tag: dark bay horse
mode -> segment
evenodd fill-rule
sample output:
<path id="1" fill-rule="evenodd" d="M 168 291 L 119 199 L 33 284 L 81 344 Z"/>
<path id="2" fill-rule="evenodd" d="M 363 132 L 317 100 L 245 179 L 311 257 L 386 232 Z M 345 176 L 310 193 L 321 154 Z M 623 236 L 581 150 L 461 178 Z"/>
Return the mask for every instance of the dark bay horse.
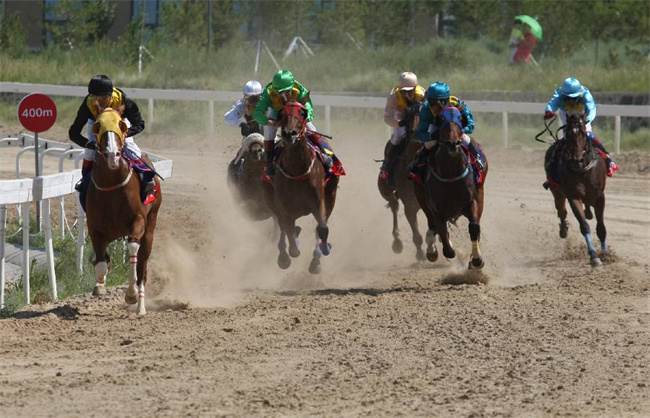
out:
<path id="1" fill-rule="evenodd" d="M 282 119 L 281 142 L 282 152 L 276 163 L 276 170 L 273 187 L 266 184 L 267 196 L 278 221 L 281 232 L 278 244 L 279 254 L 277 262 L 280 268 L 285 269 L 292 263 L 289 256 L 296 258 L 301 254 L 297 244 L 297 236 L 301 229 L 295 225 L 296 219 L 312 214 L 317 222 L 316 231 L 317 241 L 309 268 L 310 273 L 315 274 L 320 272 L 320 257 L 329 255 L 331 247 L 328 241 L 329 229 L 327 223 L 334 207 L 339 179 L 334 175 L 326 182 L 324 166 L 313 147 L 308 144 L 306 132 L 306 111 L 303 105 L 297 102 L 289 102 L 284 108 L 284 115 Z M 289 253 L 286 249 L 286 238 L 289 242 Z"/>
<path id="2" fill-rule="evenodd" d="M 585 208 L 593 207 L 597 221 L 596 232 L 601 244 L 602 253 L 606 255 L 607 249 L 606 236 L 607 232 L 604 222 L 605 196 L 604 192 L 606 181 L 607 168 L 604 160 L 587 138 L 586 123 L 586 115 L 570 114 L 567 118 L 565 130 L 565 140 L 559 152 L 558 172 L 560 181 L 560 187 L 551 187 L 558 216 L 560 220 L 560 238 L 566 238 L 568 226 L 566 220 L 567 215 L 566 204 L 567 200 L 580 226 L 580 230 L 586 241 L 591 266 L 595 267 L 603 265 L 592 242 L 591 233 L 585 214 Z"/>
<path id="3" fill-rule="evenodd" d="M 124 157 L 122 150 L 127 128 L 118 111 L 108 108 L 99 115 L 93 127 L 93 132 L 96 136 L 96 155 L 86 199 L 87 225 L 95 254 L 96 284 L 92 294 L 98 296 L 106 293 L 105 283 L 109 260 L 106 250 L 110 242 L 127 235 L 130 264 L 128 275 L 129 282 L 125 298 L 127 304 L 138 303 L 137 312 L 140 316 L 145 314 L 145 286 L 147 278 L 147 262 L 151 252 L 157 215 L 162 199 L 160 188 L 160 179 L 156 177 L 156 187 L 158 194 L 156 200 L 146 206 L 142 205 L 140 180 Z M 151 166 L 151 162 L 143 155 L 144 160 Z"/>
<path id="4" fill-rule="evenodd" d="M 437 150 L 427 159 L 426 168 L 421 184 L 415 182 L 415 191 L 419 202 L 427 217 L 429 230 L 426 235 L 427 249 L 427 259 L 432 262 L 437 260 L 438 252 L 435 246 L 435 235 L 438 234 L 442 243 L 444 256 L 450 259 L 455 257 L 455 252 L 449 239 L 448 222 L 453 222 L 463 214 L 469 221 L 469 233 L 472 244 L 471 259 L 469 263 L 469 269 L 480 269 L 485 265 L 480 250 L 480 220 L 483 212 L 484 192 L 484 183 L 488 170 L 487 158 L 478 183 L 475 181 L 474 170 L 467 153 L 461 144 L 462 124 L 460 112 L 454 107 L 446 107 L 437 118 L 436 124 L 440 127 Z M 479 145 L 473 139 L 475 146 L 479 149 Z"/>
<path id="5" fill-rule="evenodd" d="M 423 261 L 426 259 L 422 248 L 423 238 L 419 231 L 417 217 L 417 215 L 420 210 L 420 205 L 415 194 L 413 183 L 408 177 L 408 166 L 414 159 L 417 152 L 422 146 L 413 129 L 413 124 L 417 122 L 417 113 L 406 124 L 406 132 L 404 137 L 398 147 L 401 147 L 394 170 L 395 185 L 391 186 L 385 181 L 378 179 L 378 188 L 381 195 L 388 203 L 388 207 L 392 210 L 393 226 L 392 232 L 393 238 L 392 251 L 398 254 L 403 251 L 403 245 L 399 235 L 398 218 L 399 202 L 401 199 L 404 209 L 404 213 L 412 232 L 412 240 L 416 248 L 416 260 Z"/>
<path id="6" fill-rule="evenodd" d="M 262 174 L 264 170 L 265 158 L 263 145 L 264 137 L 258 133 L 252 133 L 245 138 L 242 145 L 242 152 L 228 165 L 227 181 L 234 198 L 239 202 L 246 213 L 252 220 L 259 221 L 267 219 L 274 215 L 268 206 L 264 193 L 264 184 L 262 180 Z"/>

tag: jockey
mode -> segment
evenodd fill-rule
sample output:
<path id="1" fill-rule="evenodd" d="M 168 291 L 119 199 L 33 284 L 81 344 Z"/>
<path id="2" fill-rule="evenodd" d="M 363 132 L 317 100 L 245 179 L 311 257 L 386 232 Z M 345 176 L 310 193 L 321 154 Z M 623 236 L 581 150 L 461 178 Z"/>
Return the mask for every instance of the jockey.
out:
<path id="1" fill-rule="evenodd" d="M 456 107 L 461 112 L 463 127 L 463 133 L 461 137 L 461 141 L 463 146 L 469 149 L 474 156 L 481 170 L 484 164 L 482 160 L 481 155 L 472 143 L 468 135 L 474 132 L 474 126 L 473 115 L 468 105 L 455 96 L 451 96 L 449 87 L 447 84 L 437 81 L 429 86 L 426 94 L 427 100 L 420 110 L 419 117 L 419 122 L 416 131 L 418 137 L 424 146 L 416 157 L 416 161 L 411 166 L 411 171 L 415 173 L 417 166 L 424 162 L 426 158 L 437 143 L 439 134 L 438 127 L 435 120 L 445 107 L 450 106 Z"/>
<path id="2" fill-rule="evenodd" d="M 407 120 L 411 120 L 412 125 L 415 120 L 414 116 L 418 114 L 421 105 L 425 100 L 425 89 L 418 84 L 417 76 L 411 72 L 403 72 L 398 79 L 398 84 L 391 91 L 386 101 L 384 116 L 385 123 L 394 129 L 385 149 L 384 159 L 380 171 L 379 177 L 382 181 L 392 183 L 393 172 L 401 146 L 405 138 Z"/>
<path id="3" fill-rule="evenodd" d="M 584 86 L 575 78 L 570 77 L 565 80 L 562 86 L 556 89 L 545 109 L 544 119 L 549 119 L 553 118 L 558 110 L 563 125 L 566 125 L 566 120 L 567 114 L 575 113 L 580 114 L 586 113 L 586 119 L 587 123 L 585 127 L 587 131 L 588 137 L 596 147 L 604 153 L 608 170 L 607 175 L 611 177 L 619 168 L 613 161 L 609 153 L 601 142 L 595 136 L 592 131 L 591 122 L 596 118 L 596 105 L 593 97 L 588 88 Z M 549 184 L 555 183 L 552 179 L 556 168 L 555 157 L 558 143 L 554 143 L 549 149 L 551 160 L 545 167 L 548 181 L 544 183 L 544 187 L 548 190 Z M 564 137 L 560 141 L 560 145 L 564 143 Z"/>
<path id="4" fill-rule="evenodd" d="M 143 131 L 145 124 L 138 107 L 136 103 L 127 97 L 122 90 L 114 87 L 112 81 L 105 75 L 96 75 L 90 81 L 88 87 L 88 94 L 84 99 L 68 132 L 70 140 L 81 147 L 86 148 L 82 168 L 82 178 L 74 187 L 79 192 L 85 192 L 89 184 L 91 172 L 95 157 L 95 146 L 96 138 L 92 131 L 92 126 L 99 113 L 108 107 L 120 112 L 128 127 L 124 145 L 127 152 L 135 159 L 140 159 L 142 152 L 133 140 L 133 136 Z M 155 182 L 153 178 L 145 187 L 145 192 L 147 196 L 152 193 Z M 84 125 L 87 125 L 88 140 L 81 133 Z"/>
<path id="5" fill-rule="evenodd" d="M 243 98 L 239 100 L 233 105 L 232 109 L 223 116 L 226 124 L 232 127 L 239 127 L 242 137 L 242 141 L 249 135 L 253 133 L 262 133 L 262 128 L 255 120 L 253 116 L 254 110 L 258 103 L 262 92 L 262 86 L 258 81 L 252 80 L 246 83 L 243 89 Z M 239 161 L 245 151 L 242 144 L 234 161 Z"/>
<path id="6" fill-rule="evenodd" d="M 331 147 L 324 138 L 315 133 L 316 129 L 312 122 L 313 118 L 313 108 L 308 90 L 300 83 L 295 80 L 293 74 L 287 70 L 281 70 L 274 75 L 272 82 L 268 84 L 261 94 L 259 101 L 253 112 L 254 119 L 264 128 L 264 146 L 267 160 L 265 174 L 272 179 L 275 173 L 275 167 L 273 163 L 275 156 L 275 139 L 277 128 L 281 126 L 281 116 L 277 115 L 289 101 L 296 101 L 301 103 L 307 112 L 307 123 L 306 128 L 308 132 L 307 136 L 311 142 L 318 146 L 324 157 L 328 157 L 332 154 Z M 326 158 L 328 166 L 332 164 L 331 158 Z"/>

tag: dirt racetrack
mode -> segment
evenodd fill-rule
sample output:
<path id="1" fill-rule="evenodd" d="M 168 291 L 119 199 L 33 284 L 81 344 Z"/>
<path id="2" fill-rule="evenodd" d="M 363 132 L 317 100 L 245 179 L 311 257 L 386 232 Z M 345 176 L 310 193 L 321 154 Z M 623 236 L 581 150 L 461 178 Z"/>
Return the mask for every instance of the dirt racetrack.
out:
<path id="1" fill-rule="evenodd" d="M 543 150 L 486 149 L 491 166 L 486 188 L 486 207 L 482 223 L 482 246 L 486 263 L 480 285 L 454 284 L 457 277 L 471 281 L 465 273 L 470 246 L 465 219 L 451 233 L 460 259 L 417 264 L 404 217 L 400 220 L 405 252 L 399 255 L 391 253 L 391 217 L 375 186 L 383 139 L 336 139 L 333 144 L 349 172 L 341 181 L 338 202 L 329 225 L 333 254 L 323 260 L 323 273 L 316 277 L 306 273 L 313 242 L 313 221 L 303 217 L 302 256 L 286 271 L 279 270 L 271 222 L 250 223 L 239 214 L 225 185 L 225 166 L 235 151 L 236 140 L 182 139 L 152 136 L 143 138 L 141 147 L 175 160 L 174 177 L 163 184 L 164 196 L 150 268 L 148 315 L 139 317 L 123 303 L 124 288 L 113 289 L 106 298 L 81 297 L 50 306 L 34 305 L 0 322 L 0 415 L 8 417 L 59 416 L 372 416 L 650 416 L 650 264 L 647 253 L 650 242 L 650 179 L 619 160 L 624 169 L 608 182 L 606 218 L 611 254 L 603 268 L 591 269 L 575 218 L 570 214 L 569 238 L 561 241 L 551 194 L 541 188 Z M 648 167 L 647 155 L 635 163 Z"/>

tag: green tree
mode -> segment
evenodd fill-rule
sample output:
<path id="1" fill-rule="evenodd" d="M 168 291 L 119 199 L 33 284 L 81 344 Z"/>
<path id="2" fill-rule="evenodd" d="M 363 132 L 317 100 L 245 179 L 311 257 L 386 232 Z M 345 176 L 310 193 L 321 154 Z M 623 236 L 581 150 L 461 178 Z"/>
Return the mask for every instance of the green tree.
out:
<path id="1" fill-rule="evenodd" d="M 0 23 L 0 51 L 5 52 L 13 56 L 19 56 L 27 52 L 26 36 L 26 32 L 22 24 L 18 13 L 14 13 L 4 17 Z"/>
<path id="2" fill-rule="evenodd" d="M 106 0 L 87 1 L 69 0 L 63 0 L 46 8 L 46 14 L 51 14 L 56 19 L 46 22 L 45 28 L 50 33 L 55 44 L 80 45 L 92 44 L 103 40 L 106 36 L 115 19 L 115 7 Z"/>

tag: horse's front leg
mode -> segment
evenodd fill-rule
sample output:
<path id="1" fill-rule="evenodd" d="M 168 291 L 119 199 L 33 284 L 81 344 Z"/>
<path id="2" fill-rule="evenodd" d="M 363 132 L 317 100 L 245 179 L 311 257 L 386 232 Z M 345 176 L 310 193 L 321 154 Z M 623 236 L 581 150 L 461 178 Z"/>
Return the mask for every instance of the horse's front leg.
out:
<path id="1" fill-rule="evenodd" d="M 480 226 L 478 213 L 479 211 L 478 202 L 474 201 L 471 205 L 467 217 L 469 221 L 469 232 L 472 245 L 472 253 L 468 268 L 471 269 L 480 269 L 484 267 L 484 261 L 483 261 L 480 249 Z"/>
<path id="2" fill-rule="evenodd" d="M 331 246 L 328 241 L 329 229 L 327 223 L 327 218 L 324 199 L 321 199 L 320 203 L 317 210 L 314 214 L 314 216 L 317 222 L 316 232 L 317 234 L 317 246 L 321 254 L 325 256 L 329 255 L 331 251 Z"/>
<path id="3" fill-rule="evenodd" d="M 601 250 L 604 257 L 607 253 L 608 247 L 606 241 L 607 231 L 604 222 L 604 213 L 605 205 L 606 201 L 604 193 L 596 200 L 596 204 L 594 206 L 595 214 L 597 222 L 596 231 L 601 244 Z"/>
<path id="4" fill-rule="evenodd" d="M 592 267 L 597 267 L 603 265 L 599 258 L 596 250 L 593 244 L 590 231 L 590 227 L 584 215 L 583 204 L 581 200 L 577 199 L 570 199 L 569 202 L 572 210 L 579 223 L 581 232 L 585 239 L 587 245 L 588 251 L 590 258 L 590 263 Z"/>
<path id="5" fill-rule="evenodd" d="M 144 299 L 145 301 L 144 282 L 142 281 L 143 273 L 146 268 L 146 262 L 151 250 L 151 243 L 143 242 L 145 233 L 145 223 L 143 215 L 137 215 L 132 225 L 132 231 L 128 238 L 128 242 L 127 247 L 129 254 L 128 287 L 125 296 L 125 302 L 128 304 L 134 304 L 138 301 L 137 315 L 143 315 L 146 313 Z M 140 250 L 142 244 L 145 244 L 144 253 Z"/>
<path id="6" fill-rule="evenodd" d="M 556 188 L 550 188 L 554 198 L 554 201 L 558 216 L 560 220 L 559 231 L 560 238 L 567 238 L 568 226 L 567 221 L 566 198 L 564 194 Z"/>
<path id="7" fill-rule="evenodd" d="M 129 239 L 127 246 L 129 254 L 128 284 L 127 290 L 125 296 L 125 302 L 131 305 L 138 302 L 138 295 L 137 282 L 138 252 L 141 244 L 137 241 Z M 144 288 L 141 296 L 144 298 Z"/>
<path id="8" fill-rule="evenodd" d="M 439 216 L 441 215 L 436 215 L 436 229 L 440 238 L 441 242 L 443 246 L 443 254 L 445 258 L 450 259 L 455 258 L 456 254 L 451 242 L 449 236 L 448 226 L 446 220 Z"/>
<path id="9" fill-rule="evenodd" d="M 422 251 L 423 238 L 419 231 L 418 225 L 417 214 L 419 210 L 419 206 L 412 205 L 408 205 L 404 204 L 404 209 L 405 215 L 410 226 L 412 233 L 412 240 L 416 248 L 416 259 L 419 261 L 425 261 L 426 259 L 425 255 L 423 249 Z"/>
<path id="10" fill-rule="evenodd" d="M 106 294 L 106 278 L 108 270 L 108 266 L 109 258 L 106 250 L 108 243 L 105 237 L 97 232 L 91 231 L 90 235 L 95 254 L 95 260 L 94 265 L 96 277 L 96 283 L 92 293 L 95 296 L 101 296 Z"/>
<path id="11" fill-rule="evenodd" d="M 278 266 L 282 269 L 287 269 L 291 264 L 291 260 L 286 250 L 287 250 L 286 237 L 287 235 L 281 227 L 279 240 L 277 245 L 279 252 L 277 262 Z"/>

